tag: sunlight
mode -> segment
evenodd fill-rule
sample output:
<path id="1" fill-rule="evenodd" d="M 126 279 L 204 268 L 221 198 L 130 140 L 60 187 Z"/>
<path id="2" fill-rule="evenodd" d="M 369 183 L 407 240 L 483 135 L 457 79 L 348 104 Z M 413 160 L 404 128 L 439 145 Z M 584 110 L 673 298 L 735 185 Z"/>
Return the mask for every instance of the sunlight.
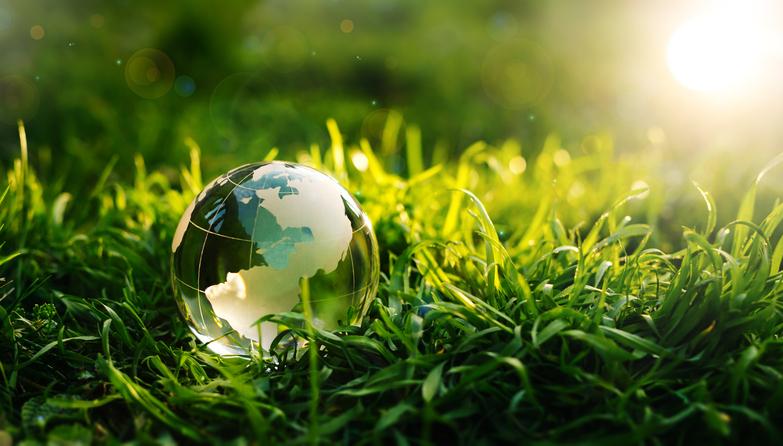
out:
<path id="1" fill-rule="evenodd" d="M 749 85 L 761 69 L 764 41 L 760 17 L 760 2 L 749 2 L 723 2 L 709 12 L 686 21 L 672 35 L 669 41 L 667 58 L 669 68 L 675 79 L 687 88 L 704 92 L 713 92 L 733 90 Z"/>

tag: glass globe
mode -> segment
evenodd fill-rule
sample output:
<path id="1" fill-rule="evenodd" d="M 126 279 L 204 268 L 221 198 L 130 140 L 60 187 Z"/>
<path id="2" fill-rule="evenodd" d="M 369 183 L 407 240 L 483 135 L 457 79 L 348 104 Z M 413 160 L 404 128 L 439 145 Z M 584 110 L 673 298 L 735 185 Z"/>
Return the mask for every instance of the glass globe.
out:
<path id="1" fill-rule="evenodd" d="M 223 355 L 248 355 L 255 350 L 268 355 L 272 342 L 285 327 L 269 321 L 258 322 L 264 315 L 285 312 L 307 313 L 302 302 L 302 289 L 308 290 L 313 325 L 330 330 L 341 324 L 358 323 L 367 310 L 379 281 L 379 264 L 377 243 L 369 220 L 353 197 L 334 179 L 312 168 L 292 163 L 265 162 L 241 166 L 212 181 L 194 200 L 185 211 L 176 230 L 172 245 L 172 278 L 175 295 L 180 309 L 193 333 L 213 351 Z"/>

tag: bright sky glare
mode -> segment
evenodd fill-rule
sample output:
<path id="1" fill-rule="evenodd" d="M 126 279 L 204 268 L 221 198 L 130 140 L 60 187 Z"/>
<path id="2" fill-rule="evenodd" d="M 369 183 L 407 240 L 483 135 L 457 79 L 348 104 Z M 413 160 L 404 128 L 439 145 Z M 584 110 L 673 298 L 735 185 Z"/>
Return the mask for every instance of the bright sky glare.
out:
<path id="1" fill-rule="evenodd" d="M 769 55 L 770 38 L 768 30 L 764 30 L 764 0 L 752 0 L 738 1 L 716 2 L 710 9 L 684 22 L 672 35 L 669 41 L 667 53 L 668 66 L 675 79 L 684 86 L 690 89 L 705 92 L 720 92 L 740 89 L 749 85 L 762 69 L 765 60 Z"/>

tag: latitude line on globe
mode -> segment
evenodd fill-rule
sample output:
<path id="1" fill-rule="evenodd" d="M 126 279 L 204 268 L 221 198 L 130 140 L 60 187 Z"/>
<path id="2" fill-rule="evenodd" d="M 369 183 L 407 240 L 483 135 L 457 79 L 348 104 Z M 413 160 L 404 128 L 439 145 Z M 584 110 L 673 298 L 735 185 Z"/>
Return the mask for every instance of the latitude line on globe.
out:
<path id="1" fill-rule="evenodd" d="M 246 186 L 244 186 L 233 181 L 229 178 L 228 181 L 236 186 L 235 188 L 238 188 L 247 190 L 255 192 L 257 190 Z M 246 179 L 244 178 L 240 181 L 244 181 Z M 264 165 L 260 166 L 258 167 L 264 167 Z"/>
<path id="2" fill-rule="evenodd" d="M 366 285 L 362 287 L 354 290 L 354 291 L 336 296 L 328 298 L 316 299 L 311 299 L 310 302 L 321 302 L 346 297 L 363 291 L 371 287 L 373 285 Z M 176 277 L 177 281 L 183 285 L 191 289 L 200 293 L 205 293 L 205 291 L 191 285 L 185 282 L 178 277 Z"/>
<path id="3" fill-rule="evenodd" d="M 190 220 L 189 222 L 193 224 L 197 228 L 209 234 L 229 239 L 246 242 L 252 243 L 252 239 L 246 239 L 230 236 L 209 230 L 201 226 Z M 357 230 L 352 230 L 352 234 L 360 231 L 367 225 L 363 223 L 363 225 L 356 229 Z M 313 243 L 318 243 L 317 241 Z"/>
<path id="4" fill-rule="evenodd" d="M 203 256 L 205 248 L 209 235 L 206 235 L 204 241 L 202 245 L 201 252 L 199 258 L 197 273 L 197 286 L 200 286 L 200 280 Z M 200 293 L 197 297 L 197 302 L 201 319 L 202 325 L 205 326 L 206 324 L 204 318 L 203 311 L 201 303 L 201 299 Z M 223 199 L 220 204 L 221 206 L 224 205 L 228 198 L 233 195 L 234 191 L 236 190 L 236 186 L 229 191 Z M 255 169 L 254 169 L 239 181 L 243 181 L 252 175 Z M 213 223 L 210 223 L 209 228 L 206 232 L 211 233 Z M 230 175 L 226 175 L 225 177 L 234 184 L 230 179 Z M 203 293 L 206 297 L 205 291 L 197 290 Z M 217 222 L 217 219 L 213 220 Z"/>
<path id="5" fill-rule="evenodd" d="M 256 190 L 254 189 L 235 182 L 229 178 L 227 176 L 227 181 L 233 184 L 238 188 L 247 190 L 255 192 Z M 332 180 L 336 183 L 342 187 L 342 186 L 339 181 L 335 180 Z M 266 164 L 263 165 L 258 167 L 260 168 L 265 166 Z M 240 181 L 244 181 L 244 177 L 243 179 Z"/>
<path id="6" fill-rule="evenodd" d="M 229 239 L 246 242 L 251 242 L 251 240 L 227 235 L 212 231 L 209 230 L 199 225 L 191 220 L 188 221 L 195 227 L 207 233 Z"/>

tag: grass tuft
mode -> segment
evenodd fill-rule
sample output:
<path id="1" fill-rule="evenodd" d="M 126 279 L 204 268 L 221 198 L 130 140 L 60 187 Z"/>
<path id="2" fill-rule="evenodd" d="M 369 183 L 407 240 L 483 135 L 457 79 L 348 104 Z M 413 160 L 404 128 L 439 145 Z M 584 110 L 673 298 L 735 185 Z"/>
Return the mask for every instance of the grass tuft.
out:
<path id="1" fill-rule="evenodd" d="M 378 153 L 364 139 L 356 145 L 345 143 L 334 120 L 327 123 L 332 142 L 325 154 L 315 144 L 298 159 L 333 173 L 352 189 L 375 224 L 382 257 L 381 287 L 362 326 L 327 332 L 300 322 L 304 316 L 288 313 L 272 316 L 309 341 L 305 351 L 273 361 L 222 358 L 209 354 L 192 337 L 179 316 L 169 286 L 169 244 L 180 213 L 203 185 L 198 144 L 187 139 L 191 159 L 175 179 L 137 159 L 135 177 L 129 182 L 109 164 L 89 194 L 79 198 L 52 182 L 42 183 L 28 165 L 22 125 L 22 157 L 6 172 L 1 207 L 0 299 L 0 426 L 17 440 L 61 442 L 240 442 L 240 437 L 260 443 L 474 443 L 519 442 L 671 443 L 733 441 L 780 443 L 783 406 L 783 320 L 780 304 L 783 206 L 778 204 L 760 221 L 754 184 L 742 203 L 737 220 L 720 227 L 716 207 L 721 201 L 699 186 L 680 193 L 700 195 L 707 207 L 696 229 L 669 222 L 661 215 L 663 191 L 656 179 L 654 160 L 626 159 L 612 153 L 610 142 L 579 155 L 565 156 L 556 137 L 550 137 L 537 158 L 523 159 L 519 143 L 473 144 L 457 162 L 424 165 L 420 132 L 395 114 L 387 127 Z M 393 174 L 380 160 L 401 149 L 406 155 L 409 178 Z M 351 164 L 354 153 L 364 154 L 362 167 Z"/>

